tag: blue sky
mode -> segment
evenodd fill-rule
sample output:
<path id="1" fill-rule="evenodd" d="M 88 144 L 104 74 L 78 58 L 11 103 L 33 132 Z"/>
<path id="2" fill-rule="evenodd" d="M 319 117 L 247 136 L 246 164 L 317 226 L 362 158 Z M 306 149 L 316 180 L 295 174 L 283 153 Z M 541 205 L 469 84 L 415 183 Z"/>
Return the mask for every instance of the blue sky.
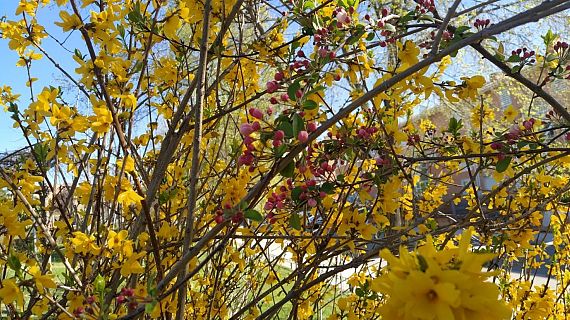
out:
<path id="1" fill-rule="evenodd" d="M 30 88 L 25 86 L 27 79 L 25 68 L 16 66 L 19 56 L 8 48 L 8 41 L 0 38 L 0 86 L 10 85 L 15 93 L 21 94 L 19 105 L 21 110 L 30 103 Z M 0 152 L 12 150 L 23 147 L 27 145 L 21 131 L 12 127 L 13 123 L 9 113 L 0 110 Z M 41 92 L 42 88 L 46 86 L 60 84 L 61 75 L 46 58 L 39 61 L 34 61 L 31 70 L 32 77 L 39 78 L 33 85 L 34 94 Z M 64 69 L 73 71 L 76 66 L 71 54 L 65 50 L 52 39 L 48 38 L 43 40 L 42 46 Z M 38 17 L 39 23 L 45 27 L 46 31 L 58 39 L 63 39 L 61 28 L 55 26 L 54 22 L 60 20 L 58 15 L 59 11 L 57 7 L 52 4 L 47 7 L 41 8 Z M 9 20 L 16 20 L 14 13 L 19 1 L 13 0 L 0 0 L 0 17 L 5 16 Z M 66 41 L 66 45 L 70 48 L 78 46 L 81 40 L 77 33 Z"/>

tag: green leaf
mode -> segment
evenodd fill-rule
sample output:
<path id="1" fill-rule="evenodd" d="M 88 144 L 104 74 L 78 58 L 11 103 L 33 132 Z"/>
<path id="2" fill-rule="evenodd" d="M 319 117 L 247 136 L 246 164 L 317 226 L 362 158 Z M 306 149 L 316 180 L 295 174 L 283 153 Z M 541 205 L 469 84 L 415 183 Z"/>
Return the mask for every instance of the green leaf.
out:
<path id="1" fill-rule="evenodd" d="M 459 35 L 463 34 L 466 31 L 472 28 L 469 26 L 460 26 L 458 27 L 457 27 L 454 33 L 454 34 Z"/>
<path id="2" fill-rule="evenodd" d="M 302 117 L 298 114 L 296 112 L 293 116 L 292 120 L 293 136 L 294 137 L 296 137 L 300 131 L 304 130 L 304 121 Z"/>
<path id="3" fill-rule="evenodd" d="M 240 210 L 244 210 L 248 207 L 248 203 L 247 202 L 242 200 L 242 202 L 241 200 L 238 204 L 238 206 Z"/>
<path id="4" fill-rule="evenodd" d="M 17 257 L 13 255 L 11 255 L 7 260 L 7 264 L 9 268 L 17 272 L 19 272 L 21 268 L 21 263 Z"/>
<path id="5" fill-rule="evenodd" d="M 287 92 L 288 96 L 292 101 L 296 101 L 297 100 L 296 93 L 299 89 L 300 91 L 301 86 L 299 81 L 296 81 L 288 87 Z"/>
<path id="6" fill-rule="evenodd" d="M 312 1 L 306 1 L 303 6 L 303 9 L 311 9 L 315 8 L 315 3 Z"/>
<path id="7" fill-rule="evenodd" d="M 145 305 L 145 312 L 147 313 L 151 313 L 154 309 L 158 302 L 157 300 L 154 300 L 146 304 Z"/>
<path id="8" fill-rule="evenodd" d="M 346 3 L 350 6 L 356 9 L 357 8 L 360 1 L 361 0 L 346 0 Z"/>
<path id="9" fill-rule="evenodd" d="M 263 216 L 257 211 L 253 209 L 249 209 L 244 212 L 244 217 L 255 221 L 261 221 L 263 220 Z"/>
<path id="10" fill-rule="evenodd" d="M 290 178 L 294 176 L 295 165 L 293 161 L 292 160 L 283 170 L 282 169 L 280 173 L 282 176 Z"/>
<path id="11" fill-rule="evenodd" d="M 520 62 L 521 60 L 520 56 L 516 55 L 511 55 L 507 60 L 507 62 Z"/>
<path id="12" fill-rule="evenodd" d="M 300 48 L 300 44 L 299 41 L 294 41 L 291 45 L 291 52 L 294 52 L 299 46 Z"/>
<path id="13" fill-rule="evenodd" d="M 365 295 L 365 293 L 363 289 L 359 287 L 360 288 L 356 288 L 355 290 L 355 294 L 359 297 L 364 297 Z"/>
<path id="14" fill-rule="evenodd" d="M 48 147 L 46 145 L 40 144 L 36 144 L 34 147 L 33 151 L 35 155 L 39 160 L 41 163 L 45 163 L 47 160 L 48 151 Z"/>
<path id="15" fill-rule="evenodd" d="M 292 200 L 297 201 L 299 201 L 299 197 L 303 190 L 301 187 L 295 187 L 291 192 L 291 196 Z"/>
<path id="16" fill-rule="evenodd" d="M 450 118 L 448 126 L 448 132 L 453 133 L 451 134 L 457 135 L 459 130 L 463 127 L 462 122 L 462 120 L 457 120 L 457 119 L 453 117 L 451 118 Z"/>
<path id="17" fill-rule="evenodd" d="M 370 34 L 369 32 L 366 38 L 367 41 L 371 41 L 374 40 L 375 36 L 375 33 L 374 32 L 370 32 Z"/>
<path id="18" fill-rule="evenodd" d="M 337 3 L 337 5 L 342 7 L 347 8 L 348 6 L 347 0 L 338 0 Z"/>
<path id="19" fill-rule="evenodd" d="M 417 256 L 419 265 L 421 271 L 424 272 L 427 270 L 428 266 L 428 264 L 426 260 L 423 256 L 419 255 Z"/>
<path id="20" fill-rule="evenodd" d="M 286 139 L 287 138 L 291 138 L 294 137 L 294 133 L 292 124 L 291 123 L 287 121 L 288 122 L 283 121 L 285 122 L 281 122 L 277 127 L 278 130 L 282 130 L 285 134 Z"/>
<path id="21" fill-rule="evenodd" d="M 399 18 L 398 23 L 400 24 L 404 24 L 414 19 L 415 13 L 414 11 L 409 11 L 407 14 Z"/>
<path id="22" fill-rule="evenodd" d="M 301 223 L 299 215 L 295 213 L 293 213 L 290 218 L 289 221 L 290 226 L 293 228 L 297 230 L 301 230 Z"/>
<path id="23" fill-rule="evenodd" d="M 306 110 L 311 110 L 315 109 L 319 107 L 318 103 L 312 100 L 306 100 L 303 104 L 303 108 Z"/>
<path id="24" fill-rule="evenodd" d="M 517 143 L 517 148 L 520 149 L 528 145 L 529 143 L 528 141 L 522 140 L 518 142 Z"/>
<path id="25" fill-rule="evenodd" d="M 506 157 L 503 159 L 498 161 L 496 165 L 496 171 L 500 173 L 501 173 L 507 170 L 511 162 L 512 158 L 513 157 Z"/>
<path id="26" fill-rule="evenodd" d="M 276 158 L 278 159 L 282 157 L 283 155 L 287 150 L 287 145 L 285 144 L 283 144 L 278 147 L 276 147 L 274 151 L 275 157 Z"/>
<path id="27" fill-rule="evenodd" d="M 320 190 L 328 194 L 334 194 L 335 184 L 330 182 L 326 182 L 324 183 L 323 183 Z"/>
<path id="28" fill-rule="evenodd" d="M 98 274 L 94 282 L 94 287 L 97 293 L 104 293 L 106 284 L 105 282 L 105 278 L 100 274 Z"/>
<path id="29" fill-rule="evenodd" d="M 352 45 L 359 41 L 359 39 L 363 36 L 365 32 L 364 27 L 363 25 L 358 25 L 356 31 L 352 33 L 346 41 L 347 46 L 348 45 Z"/>
<path id="30" fill-rule="evenodd" d="M 544 43 L 547 46 L 545 47 L 549 47 L 552 42 L 557 38 L 557 35 L 555 34 L 549 29 L 545 35 L 540 37 L 542 38 Z"/>

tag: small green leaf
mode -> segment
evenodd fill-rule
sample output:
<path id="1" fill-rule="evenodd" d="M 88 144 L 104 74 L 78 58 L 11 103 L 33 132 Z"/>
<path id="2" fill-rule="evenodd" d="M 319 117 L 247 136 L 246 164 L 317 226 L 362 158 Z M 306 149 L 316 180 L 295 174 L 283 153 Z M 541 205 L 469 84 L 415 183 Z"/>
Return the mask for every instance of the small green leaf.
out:
<path id="1" fill-rule="evenodd" d="M 353 32 L 346 41 L 347 46 L 348 45 L 352 45 L 359 41 L 359 39 L 363 36 L 365 32 L 364 27 L 363 25 L 358 25 L 357 28 L 356 32 Z"/>
<path id="2" fill-rule="evenodd" d="M 297 100 L 296 93 L 299 89 L 300 91 L 301 86 L 298 80 L 288 87 L 287 92 L 288 96 L 292 101 L 296 101 Z"/>
<path id="3" fill-rule="evenodd" d="M 298 114 L 296 112 L 293 116 L 292 120 L 293 136 L 294 137 L 296 137 L 300 131 L 304 130 L 304 121 L 302 117 Z"/>
<path id="4" fill-rule="evenodd" d="M 17 257 L 12 255 L 7 259 L 7 264 L 9 268 L 17 272 L 19 272 L 21 268 L 21 263 Z"/>
<path id="5" fill-rule="evenodd" d="M 335 184 L 330 182 L 326 182 L 324 183 L 323 183 L 320 190 L 328 194 L 334 194 Z"/>
<path id="6" fill-rule="evenodd" d="M 278 130 L 282 130 L 285 134 L 285 137 L 288 138 L 292 138 L 294 135 L 293 127 L 291 123 L 287 121 L 287 122 L 284 121 L 279 124 L 277 128 Z"/>
<path id="7" fill-rule="evenodd" d="M 244 212 L 244 217 L 255 221 L 261 221 L 263 220 L 263 216 L 257 211 L 253 209 L 249 209 Z"/>
<path id="8" fill-rule="evenodd" d="M 306 100 L 303 104 L 303 108 L 307 110 L 311 110 L 315 109 L 319 107 L 318 103 L 312 100 Z"/>
<path id="9" fill-rule="evenodd" d="M 146 304 L 145 305 L 145 312 L 147 313 L 151 313 L 154 309 L 158 302 L 157 300 L 154 300 Z"/>
<path id="10" fill-rule="evenodd" d="M 512 159 L 512 157 L 506 157 L 501 160 L 498 161 L 496 165 L 496 171 L 500 173 L 501 173 L 507 170 L 509 166 Z"/>
<path id="11" fill-rule="evenodd" d="M 521 60 L 520 56 L 516 55 L 511 55 L 507 60 L 507 62 L 520 62 Z"/>
<path id="12" fill-rule="evenodd" d="M 294 162 L 291 162 L 280 172 L 282 176 L 289 178 L 293 177 L 294 175 L 295 166 Z"/>
<path id="13" fill-rule="evenodd" d="M 400 24 L 404 24 L 414 19 L 415 15 L 415 12 L 413 11 L 409 11 L 407 14 L 399 18 L 398 23 Z"/>
<path id="14" fill-rule="evenodd" d="M 104 293 L 106 284 L 105 282 L 105 278 L 100 274 L 95 278 L 94 285 L 94 287 L 97 293 Z"/>
<path id="15" fill-rule="evenodd" d="M 282 157 L 283 155 L 287 150 L 287 145 L 285 144 L 283 144 L 278 147 L 276 147 L 274 151 L 275 157 L 276 158 L 278 159 Z"/>
<path id="16" fill-rule="evenodd" d="M 312 1 L 306 1 L 303 6 L 303 9 L 313 9 L 315 6 L 314 2 Z"/>
<path id="17" fill-rule="evenodd" d="M 458 27 L 457 27 L 454 33 L 454 34 L 459 35 L 463 34 L 466 31 L 472 28 L 469 26 L 460 26 Z"/>
<path id="18" fill-rule="evenodd" d="M 428 266 L 428 264 L 426 260 L 423 256 L 419 255 L 417 256 L 419 265 L 421 271 L 424 272 L 427 270 Z"/>
<path id="19" fill-rule="evenodd" d="M 291 45 L 291 52 L 294 52 L 299 46 L 300 48 L 300 44 L 299 41 L 294 41 Z"/>
<path id="20" fill-rule="evenodd" d="M 299 197 L 303 190 L 301 187 L 295 187 L 291 192 L 291 196 L 292 200 L 297 201 L 299 201 Z"/>
<path id="21" fill-rule="evenodd" d="M 297 230 L 301 230 L 301 223 L 299 215 L 295 213 L 293 213 L 290 218 L 289 221 L 290 226 L 293 228 Z"/>

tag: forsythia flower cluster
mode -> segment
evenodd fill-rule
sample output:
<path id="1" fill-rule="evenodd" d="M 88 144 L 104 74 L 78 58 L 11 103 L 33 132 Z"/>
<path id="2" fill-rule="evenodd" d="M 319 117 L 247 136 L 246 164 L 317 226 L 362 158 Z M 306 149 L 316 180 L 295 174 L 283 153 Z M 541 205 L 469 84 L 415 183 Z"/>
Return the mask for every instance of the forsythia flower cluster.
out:
<path id="1" fill-rule="evenodd" d="M 427 243 L 416 251 L 411 253 L 404 247 L 400 248 L 399 257 L 396 257 L 385 248 L 380 255 L 388 262 L 387 272 L 372 281 L 371 289 L 383 295 L 386 303 L 380 308 L 384 319 L 435 320 L 471 319 L 484 320 L 510 319 L 511 311 L 504 302 L 498 299 L 499 289 L 495 284 L 486 281 L 493 273 L 481 271 L 484 263 L 492 258 L 494 254 L 486 254 L 474 253 L 469 250 L 472 231 L 468 230 L 461 237 L 458 247 L 437 250 L 431 237 L 427 237 Z"/>

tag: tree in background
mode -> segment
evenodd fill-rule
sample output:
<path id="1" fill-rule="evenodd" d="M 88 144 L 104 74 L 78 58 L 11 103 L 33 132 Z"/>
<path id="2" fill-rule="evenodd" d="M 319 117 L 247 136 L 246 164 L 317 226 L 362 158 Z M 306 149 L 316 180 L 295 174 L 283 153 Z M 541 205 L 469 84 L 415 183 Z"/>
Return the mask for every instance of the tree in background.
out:
<path id="1" fill-rule="evenodd" d="M 380 2 L 351 0 L 290 1 L 196 0 L 167 1 L 20 0 L 14 18 L 0 21 L 0 31 L 28 78 L 28 92 L 17 92 L 7 84 L 0 89 L 1 103 L 29 145 L 32 158 L 0 171 L 0 184 L 4 193 L 0 213 L 1 313 L 12 318 L 185 319 L 562 319 L 568 313 L 569 245 L 567 225 L 570 114 L 563 103 L 550 95 L 544 86 L 569 80 L 569 45 L 555 33 L 544 30 L 541 51 L 521 50 L 500 40 L 502 35 L 554 15 L 567 18 L 568 1 L 555 0 L 518 7 L 507 17 L 491 21 L 484 16 L 496 6 L 497 0 L 464 5 L 458 0 L 446 7 L 431 0 Z M 490 112 L 479 96 L 487 78 L 475 70 L 456 70 L 457 80 L 446 75 L 468 47 L 552 107 L 546 119 L 525 117 L 522 109 L 505 113 L 502 127 L 489 124 Z M 445 127 L 431 128 L 430 138 L 411 120 L 431 98 L 451 106 L 473 102 L 477 109 L 463 119 L 448 117 Z M 66 89 L 37 85 L 33 66 L 45 59 L 66 81 Z M 463 200 L 467 202 L 467 214 L 451 217 L 453 223 L 442 223 L 440 207 Z M 474 182 L 480 172 L 492 173 L 497 183 L 488 191 Z M 466 172 L 470 179 L 460 192 L 450 194 L 454 176 Z M 42 15 L 50 15 L 47 5 L 60 12 L 56 25 L 40 25 Z M 534 68 L 549 76 L 536 83 L 525 71 Z M 51 54 L 49 43 L 68 49 L 69 57 Z M 37 237 L 33 246 L 14 245 L 33 234 Z M 71 58 L 77 68 L 63 68 Z"/>

